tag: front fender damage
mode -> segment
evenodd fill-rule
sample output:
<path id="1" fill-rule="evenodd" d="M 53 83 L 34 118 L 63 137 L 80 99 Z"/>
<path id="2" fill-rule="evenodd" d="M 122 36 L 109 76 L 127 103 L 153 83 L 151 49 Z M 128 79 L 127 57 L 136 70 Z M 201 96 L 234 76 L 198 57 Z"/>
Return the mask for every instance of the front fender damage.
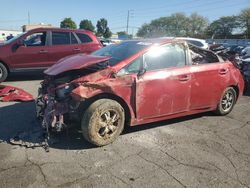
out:
<path id="1" fill-rule="evenodd" d="M 65 114 L 77 114 L 80 103 L 99 93 L 104 92 L 112 92 L 111 88 L 107 85 L 103 83 L 95 83 L 85 82 L 80 84 L 75 85 L 74 89 L 71 90 L 67 97 L 60 99 L 58 97 L 57 91 L 68 86 L 67 84 L 62 86 L 60 86 L 54 89 L 47 89 L 47 92 L 44 93 L 44 88 L 43 87 L 39 89 L 39 94 L 36 103 L 37 118 L 41 120 L 43 128 L 46 128 L 48 131 L 51 130 L 58 132 L 62 131 L 63 129 L 67 127 L 67 123 L 65 123 Z"/>

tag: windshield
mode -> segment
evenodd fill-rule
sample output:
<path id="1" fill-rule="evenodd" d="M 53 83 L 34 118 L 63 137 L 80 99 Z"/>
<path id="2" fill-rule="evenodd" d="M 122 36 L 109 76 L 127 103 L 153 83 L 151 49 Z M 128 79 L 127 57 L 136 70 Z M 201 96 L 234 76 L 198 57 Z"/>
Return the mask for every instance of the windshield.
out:
<path id="1" fill-rule="evenodd" d="M 28 32 L 24 32 L 8 40 L 3 42 L 3 44 L 9 44 L 17 39 L 27 33 Z"/>
<path id="2" fill-rule="evenodd" d="M 105 47 L 96 51 L 92 53 L 92 55 L 103 56 L 110 56 L 111 58 L 109 61 L 109 65 L 111 66 L 115 65 L 121 61 L 135 54 L 143 49 L 147 48 L 153 43 L 147 43 L 136 41 L 128 41 L 120 44 L 112 45 Z"/>

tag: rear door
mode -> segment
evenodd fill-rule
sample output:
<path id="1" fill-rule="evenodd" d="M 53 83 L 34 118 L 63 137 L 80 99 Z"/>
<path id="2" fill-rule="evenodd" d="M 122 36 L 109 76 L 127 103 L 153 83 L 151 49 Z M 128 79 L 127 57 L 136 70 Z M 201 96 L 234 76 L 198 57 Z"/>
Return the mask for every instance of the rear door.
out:
<path id="1" fill-rule="evenodd" d="M 60 59 L 70 55 L 76 54 L 81 52 L 79 42 L 75 35 L 71 32 L 56 31 L 52 31 L 51 33 L 50 31 L 50 35 L 51 41 L 50 39 L 49 55 L 50 65 L 52 65 L 58 61 Z"/>
<path id="2" fill-rule="evenodd" d="M 227 83 L 229 83 L 230 77 L 229 67 L 229 63 L 221 62 L 216 55 L 209 51 L 197 48 L 193 46 L 190 46 L 190 56 L 191 66 L 190 64 L 191 69 L 190 69 L 193 76 L 192 82 L 191 101 L 191 109 L 193 110 L 206 108 L 218 106 L 217 105 L 223 91 L 227 87 Z"/>
<path id="3" fill-rule="evenodd" d="M 14 50 L 12 56 L 11 54 L 10 58 L 13 63 L 13 68 L 18 69 L 28 69 L 39 68 L 43 68 L 47 66 L 49 62 L 48 49 L 48 42 L 47 38 L 48 34 L 46 31 L 39 31 L 41 32 L 37 32 L 29 33 L 22 38 L 24 44 L 23 46 L 19 46 L 16 50 Z"/>
<path id="4" fill-rule="evenodd" d="M 136 88 L 136 97 L 137 119 L 145 119 L 159 117 L 171 114 L 183 112 L 189 110 L 189 103 L 191 88 L 191 76 L 189 68 L 186 64 L 186 54 L 185 50 L 183 46 L 178 44 L 172 44 L 174 45 L 169 45 L 153 48 L 143 56 L 144 67 L 146 71 L 144 74 L 137 79 Z"/>

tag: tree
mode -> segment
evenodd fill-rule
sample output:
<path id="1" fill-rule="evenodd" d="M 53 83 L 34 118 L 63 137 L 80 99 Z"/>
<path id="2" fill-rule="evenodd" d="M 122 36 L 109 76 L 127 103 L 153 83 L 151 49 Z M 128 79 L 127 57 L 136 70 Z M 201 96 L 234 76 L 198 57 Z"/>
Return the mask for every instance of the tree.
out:
<path id="1" fill-rule="evenodd" d="M 190 22 L 189 20 L 189 31 L 188 36 L 191 37 L 203 38 L 204 37 L 204 33 L 206 30 L 209 24 L 209 22 L 207 18 L 199 15 L 196 13 L 192 13 L 189 18 Z"/>
<path id="2" fill-rule="evenodd" d="M 130 34 L 130 35 L 125 31 L 119 31 L 121 32 L 117 32 L 118 38 L 121 39 L 132 39 L 133 37 L 134 36 Z"/>
<path id="3" fill-rule="evenodd" d="M 235 16 L 224 16 L 212 22 L 209 26 L 207 31 L 208 35 L 212 37 L 213 38 L 231 38 L 233 34 L 233 31 L 239 27 L 239 23 L 237 21 L 237 17 Z"/>
<path id="4" fill-rule="evenodd" d="M 137 35 L 139 37 L 143 37 L 147 38 L 151 36 L 152 34 L 151 35 L 152 29 L 150 25 L 151 24 L 145 24 L 147 23 L 143 24 L 138 30 Z"/>
<path id="5" fill-rule="evenodd" d="M 63 28 L 67 28 L 76 29 L 77 27 L 75 22 L 70 18 L 66 18 L 60 23 L 60 27 Z"/>
<path id="6" fill-rule="evenodd" d="M 109 28 L 108 25 L 108 23 L 106 19 L 102 18 L 99 20 L 98 21 L 96 26 L 97 28 L 97 36 L 107 38 L 111 37 L 112 33 Z"/>
<path id="7" fill-rule="evenodd" d="M 118 37 L 119 36 L 128 35 L 126 31 L 119 31 L 121 32 L 117 32 Z"/>
<path id="8" fill-rule="evenodd" d="M 153 20 L 148 24 L 143 24 L 139 29 L 137 33 L 137 36 L 142 37 L 156 37 L 169 36 L 176 37 L 183 36 L 181 37 L 190 36 L 203 36 L 204 31 L 207 24 L 208 23 L 207 18 L 200 16 L 197 14 L 193 14 L 189 17 L 185 16 L 185 14 L 181 13 L 176 13 L 166 17 L 161 17 L 157 19 Z M 192 21 L 195 23 L 190 23 Z"/>
<path id="9" fill-rule="evenodd" d="M 88 30 L 94 32 L 95 28 L 90 20 L 85 19 L 81 21 L 79 25 L 79 28 L 82 29 Z"/>
<path id="10" fill-rule="evenodd" d="M 246 38 L 250 38 L 250 8 L 246 8 L 246 9 L 241 10 L 238 20 L 239 20 L 241 28 L 243 28 L 245 31 Z"/>

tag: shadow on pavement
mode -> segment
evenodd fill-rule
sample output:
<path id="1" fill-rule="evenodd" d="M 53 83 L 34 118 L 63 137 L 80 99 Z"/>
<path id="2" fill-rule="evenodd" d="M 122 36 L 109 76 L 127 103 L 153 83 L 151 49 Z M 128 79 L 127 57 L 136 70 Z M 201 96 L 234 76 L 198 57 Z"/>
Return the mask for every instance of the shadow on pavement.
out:
<path id="1" fill-rule="evenodd" d="M 41 80 L 43 80 L 44 76 L 43 71 L 31 71 L 33 72 L 19 73 L 11 73 L 7 79 L 6 81 L 8 82 L 23 81 Z"/>
<path id="2" fill-rule="evenodd" d="M 0 140 L 9 143 L 10 139 L 15 137 L 18 135 L 23 135 L 21 140 L 26 143 L 30 143 L 33 144 L 41 142 L 41 137 L 43 133 L 40 124 L 36 119 L 35 114 L 35 106 L 34 102 L 24 102 L 22 103 L 14 103 L 10 105 L 6 106 L 0 108 Z M 50 139 L 49 144 L 50 148 L 63 149 L 69 150 L 84 149 L 90 149 L 96 147 L 84 140 L 79 126 L 73 126 L 60 133 L 54 133 L 50 135 Z M 165 126 L 180 122 L 186 121 L 192 119 L 199 118 L 205 115 L 211 115 L 211 113 L 205 113 L 201 114 L 183 117 L 160 122 L 153 123 L 131 127 L 126 127 L 124 131 L 123 135 L 158 127 L 161 126 Z"/>
<path id="3" fill-rule="evenodd" d="M 242 94 L 245 96 L 250 96 L 250 89 L 249 89 Z"/>

